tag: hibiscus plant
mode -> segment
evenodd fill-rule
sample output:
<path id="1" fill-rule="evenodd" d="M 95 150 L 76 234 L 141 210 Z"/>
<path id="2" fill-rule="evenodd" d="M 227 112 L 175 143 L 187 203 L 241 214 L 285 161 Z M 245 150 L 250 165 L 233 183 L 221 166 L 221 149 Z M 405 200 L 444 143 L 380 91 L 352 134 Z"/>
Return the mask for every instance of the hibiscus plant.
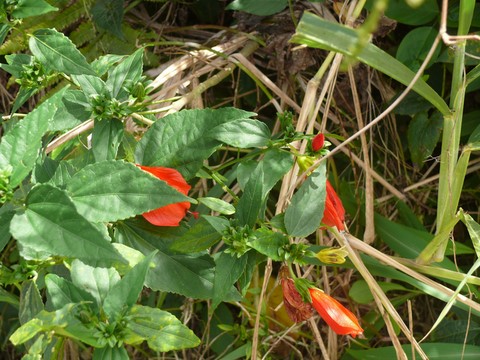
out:
<path id="1" fill-rule="evenodd" d="M 297 118 L 283 108 L 268 118 L 234 106 L 198 107 L 191 105 L 209 83 L 178 99 L 177 92 L 157 94 L 174 79 L 143 72 L 151 45 L 140 45 L 127 55 L 86 55 L 63 33 L 53 28 L 33 28 L 26 35 L 25 51 L 7 54 L 0 66 L 19 87 L 4 121 L 0 147 L 0 248 L 2 252 L 0 300 L 19 313 L 10 326 L 8 340 L 16 347 L 24 346 L 25 359 L 59 359 L 72 348 L 94 359 L 128 359 L 134 352 L 142 355 L 196 348 L 209 334 L 208 325 L 193 325 L 198 318 L 232 334 L 231 341 L 243 340 L 236 356 L 257 358 L 262 351 L 259 339 L 275 327 L 300 330 L 308 322 L 318 343 L 324 346 L 318 328 L 330 331 L 362 347 L 385 326 L 393 340 L 398 332 L 395 323 L 422 358 L 426 354 L 383 291 L 371 274 L 405 282 L 415 288 L 447 302 L 447 311 L 453 305 L 478 310 L 469 298 L 454 304 L 454 300 L 473 273 L 460 278 L 447 273 L 446 278 L 459 287 L 456 292 L 441 286 L 419 273 L 432 270 L 424 265 L 444 257 L 447 236 L 459 220 L 465 223 L 476 247 L 479 226 L 468 213 L 456 212 L 462 186 L 458 180 L 451 189 L 454 209 L 438 216 L 442 229 L 424 250 L 417 248 L 418 264 L 389 257 L 349 234 L 348 220 L 359 214 L 347 214 L 340 196 L 340 179 L 324 159 L 331 158 L 332 144 L 342 138 L 316 126 L 315 103 L 306 101 Z M 336 272 L 357 270 L 381 315 L 364 312 L 350 297 L 335 299 L 314 273 L 323 266 L 334 267 Z M 300 22 L 293 41 L 349 56 L 381 70 L 384 65 L 368 57 L 379 49 L 365 45 L 365 51 L 317 41 L 310 32 L 314 26 L 331 28 L 309 13 Z M 5 21 L 0 30 L 2 42 L 35 6 L 36 16 L 58 10 L 44 0 L 7 1 L 0 9 Z M 252 326 L 222 324 L 219 318 L 227 302 L 255 315 L 247 320 Z M 421 78 L 414 89 L 448 118 L 448 107 Z M 253 34 L 243 37 L 243 52 L 229 59 L 235 66 L 262 44 Z M 464 179 L 469 158 L 460 158 L 449 175 Z M 39 103 L 28 113 L 19 113 L 35 94 L 42 94 Z M 274 304 L 268 287 L 280 288 L 281 296 Z M 351 29 L 340 27 L 331 31 L 347 38 Z M 256 70 L 245 62 L 240 69 L 252 77 Z M 289 318 L 277 320 L 275 313 L 281 306 Z M 193 77 L 174 86 L 181 89 L 197 80 Z M 478 133 L 466 151 L 478 149 Z M 185 69 L 190 58 L 186 57 L 179 66 Z M 176 67 L 171 64 L 162 64 L 163 70 Z M 403 352 L 399 342 L 395 342 L 397 353 Z M 319 84 L 317 74 L 309 84 Z M 197 58 L 206 55 L 196 49 Z M 208 55 L 222 53 L 213 49 Z M 410 77 L 414 73 L 401 68 Z M 271 285 L 271 276 L 279 279 Z"/>

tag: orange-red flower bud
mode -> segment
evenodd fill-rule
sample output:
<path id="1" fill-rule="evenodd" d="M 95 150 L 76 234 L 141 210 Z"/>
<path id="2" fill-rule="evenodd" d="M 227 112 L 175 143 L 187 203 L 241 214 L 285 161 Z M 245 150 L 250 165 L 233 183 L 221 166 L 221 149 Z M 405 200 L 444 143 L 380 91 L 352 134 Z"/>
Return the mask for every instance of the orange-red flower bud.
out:
<path id="1" fill-rule="evenodd" d="M 182 220 L 190 206 L 190 202 L 180 202 L 178 203 L 170 204 L 148 212 L 144 213 L 143 216 L 147 221 L 156 226 L 179 226 L 180 221 Z M 161 167 L 153 167 L 138 165 L 142 170 L 150 173 L 159 179 L 164 181 L 169 185 L 185 195 L 187 195 L 191 187 L 177 170 L 171 168 Z"/>
<path id="2" fill-rule="evenodd" d="M 312 148 L 314 152 L 316 152 L 322 149 L 324 145 L 325 141 L 325 137 L 323 133 L 319 133 L 313 138 L 312 143 Z"/>
<path id="3" fill-rule="evenodd" d="M 326 322 L 334 331 L 336 333 L 340 335 L 350 335 L 353 337 L 363 333 L 363 331 L 355 315 L 336 300 L 317 288 L 310 288 L 309 290 L 312 300 L 312 305 Z"/>
<path id="4" fill-rule="evenodd" d="M 345 216 L 345 211 L 343 207 L 342 203 L 329 181 L 327 179 L 326 184 L 326 196 L 324 212 L 323 218 L 321 222 L 326 225 L 330 227 L 336 226 L 339 231 L 345 230 L 344 224 Z"/>

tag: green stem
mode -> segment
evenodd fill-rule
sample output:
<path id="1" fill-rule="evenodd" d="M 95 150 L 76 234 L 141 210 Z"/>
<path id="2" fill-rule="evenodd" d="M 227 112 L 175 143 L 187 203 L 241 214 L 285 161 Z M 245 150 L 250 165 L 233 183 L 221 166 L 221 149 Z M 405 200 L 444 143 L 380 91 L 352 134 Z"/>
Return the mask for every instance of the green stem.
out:
<path id="1" fill-rule="evenodd" d="M 454 62 L 450 98 L 450 108 L 453 110 L 451 115 L 445 116 L 444 121 L 441 156 L 437 212 L 437 218 L 436 237 L 438 241 L 436 250 L 432 253 L 431 257 L 427 258 L 428 250 L 432 250 L 430 244 L 421 254 L 422 261 L 439 261 L 443 260 L 449 235 L 445 230 L 450 220 L 454 218 L 457 211 L 460 195 L 463 185 L 463 181 L 458 180 L 465 177 L 468 166 L 464 166 L 464 164 L 458 164 L 459 156 L 460 135 L 461 131 L 465 96 L 466 79 L 465 78 L 465 52 L 466 40 L 455 43 Z M 461 36 L 467 34 L 470 28 L 475 0 L 461 0 L 460 5 L 460 11 L 458 31 L 457 35 Z M 445 234 L 440 239 L 439 234 Z"/>

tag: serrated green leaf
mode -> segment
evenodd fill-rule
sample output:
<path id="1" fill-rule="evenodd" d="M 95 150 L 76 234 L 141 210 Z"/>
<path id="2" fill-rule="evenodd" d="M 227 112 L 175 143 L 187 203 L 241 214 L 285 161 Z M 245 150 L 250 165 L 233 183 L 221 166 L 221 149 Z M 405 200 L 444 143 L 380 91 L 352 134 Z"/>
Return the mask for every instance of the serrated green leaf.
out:
<path id="1" fill-rule="evenodd" d="M 113 97 L 121 101 L 127 99 L 129 95 L 127 87 L 132 85 L 138 82 L 143 72 L 143 53 L 144 49 L 140 48 L 132 54 L 124 59 L 122 62 L 110 71 L 106 84 Z"/>
<path id="2" fill-rule="evenodd" d="M 129 246 L 140 251 L 144 254 L 148 254 L 156 249 L 160 250 L 153 259 L 155 266 L 147 274 L 146 285 L 153 290 L 170 292 L 180 294 L 188 297 L 200 299 L 210 299 L 213 295 L 214 263 L 213 259 L 209 255 L 203 254 L 195 254 L 191 255 L 174 253 L 168 249 L 168 244 L 161 238 L 136 226 L 131 222 L 122 222 L 117 225 L 115 233 L 115 239 L 119 242 Z M 240 297 L 233 287 L 229 291 L 228 301 L 239 301 Z"/>
<path id="3" fill-rule="evenodd" d="M 34 16 L 38 16 L 46 13 L 59 10 L 53 6 L 52 6 L 44 0 L 18 0 L 17 4 L 12 12 L 12 16 L 17 19 L 21 19 Z"/>
<path id="4" fill-rule="evenodd" d="M 182 253 L 191 253 L 200 252 L 208 249 L 222 239 L 221 231 L 218 231 L 217 227 L 211 225 L 211 221 L 215 221 L 219 223 L 218 219 L 221 219 L 219 225 L 225 228 L 229 225 L 228 220 L 222 218 L 210 216 L 202 216 L 187 232 L 177 239 L 173 241 L 169 248 L 170 250 Z"/>
<path id="5" fill-rule="evenodd" d="M 119 146 L 123 138 L 124 132 L 124 126 L 122 121 L 115 119 L 109 120 L 105 119 L 103 120 L 95 120 L 94 124 L 94 128 L 92 132 L 92 149 L 96 162 L 99 162 L 107 160 L 115 160 Z"/>
<path id="6" fill-rule="evenodd" d="M 88 63 L 85 58 L 75 46 L 68 37 L 53 29 L 43 29 L 35 32 L 29 40 L 29 46 L 31 51 L 40 62 L 48 69 L 64 73 L 70 75 L 97 75 Z"/>
<path id="7" fill-rule="evenodd" d="M 248 244 L 250 246 L 256 250 L 260 253 L 270 258 L 274 261 L 284 261 L 284 258 L 281 254 L 281 250 L 284 246 L 289 244 L 288 237 L 278 232 L 273 231 L 265 228 L 261 228 L 256 230 Z"/>
<path id="8" fill-rule="evenodd" d="M 137 146 L 135 152 L 135 159 L 136 163 L 148 166 L 163 166 L 175 168 L 187 179 L 193 178 L 198 170 L 202 167 L 203 163 L 222 143 L 213 138 L 214 133 L 212 129 L 221 124 L 227 122 L 250 118 L 257 114 L 233 108 L 222 108 L 217 110 L 209 109 L 184 110 L 166 116 L 160 121 L 155 122 L 145 134 Z M 186 151 L 186 149 L 195 149 L 195 151 Z"/>
<path id="9" fill-rule="evenodd" d="M 147 172 L 132 164 L 121 161 L 104 161 L 87 166 L 81 170 L 68 182 L 67 187 L 79 212 L 89 220 L 96 222 L 110 222 L 128 218 L 170 204 L 189 200 L 189 198 Z"/>
<path id="10" fill-rule="evenodd" d="M 34 187 L 30 192 L 26 201 L 26 209 L 24 213 L 15 215 L 11 221 L 10 230 L 12 234 L 17 240 L 20 246 L 20 252 L 25 258 L 33 258 L 44 259 L 49 256 L 63 256 L 81 259 L 88 262 L 116 261 L 125 262 L 109 241 L 111 240 L 103 234 L 78 213 L 72 201 L 65 192 L 50 185 L 41 184 Z"/>
<path id="11" fill-rule="evenodd" d="M 87 98 L 94 95 L 101 95 L 107 93 L 107 88 L 106 84 L 100 77 L 86 74 L 79 75 L 72 75 L 72 79 L 76 85 L 80 87 Z"/>
<path id="12" fill-rule="evenodd" d="M 22 73 L 25 71 L 24 65 L 31 65 L 33 61 L 33 56 L 26 54 L 8 54 L 10 55 L 5 55 L 5 59 L 8 64 L 0 63 L 0 68 L 1 68 L 11 74 L 18 79 L 22 77 Z"/>
<path id="13" fill-rule="evenodd" d="M 412 160 L 416 164 L 421 167 L 426 159 L 431 155 L 440 138 L 440 136 L 443 126 L 443 118 L 440 113 L 436 112 L 431 116 L 429 117 L 427 113 L 422 112 L 414 116 L 409 125 L 408 130 L 408 142 Z"/>
<path id="14" fill-rule="evenodd" d="M 130 320 L 127 324 L 127 331 L 131 332 L 131 337 L 134 339 L 141 338 L 147 340 L 148 346 L 155 351 L 165 352 L 174 350 L 178 350 L 195 347 L 200 344 L 200 339 L 187 327 L 180 322 L 176 317 L 169 313 L 160 309 L 137 305 L 133 306 L 128 315 Z M 128 332 L 125 342 L 129 343 Z"/>
<path id="15" fill-rule="evenodd" d="M 28 88 L 21 86 L 18 92 L 12 107 L 11 113 L 13 114 L 14 113 L 29 99 L 40 89 L 36 87 L 34 88 Z"/>
<path id="16" fill-rule="evenodd" d="M 147 256 L 133 268 L 119 281 L 115 284 L 113 286 L 108 293 L 103 303 L 103 308 L 108 317 L 113 320 L 126 307 L 130 308 L 134 305 L 144 285 L 146 275 L 156 251 L 154 251 Z"/>
<path id="17" fill-rule="evenodd" d="M 230 215 L 235 213 L 235 207 L 231 204 L 224 201 L 220 199 L 211 197 L 204 197 L 202 198 L 197 198 L 198 202 L 206 206 L 210 209 L 225 215 Z"/>
<path id="18" fill-rule="evenodd" d="M 222 252 L 215 258 L 215 275 L 213 289 L 212 307 L 209 311 L 213 312 L 220 303 L 220 302 L 224 301 L 228 294 L 230 289 L 240 277 L 244 271 L 247 263 L 248 256 L 245 254 L 239 258 L 233 254 Z"/>
<path id="19" fill-rule="evenodd" d="M 36 283 L 32 280 L 28 280 L 23 282 L 21 289 L 20 297 L 19 318 L 20 322 L 22 325 L 33 319 L 38 313 L 44 309 L 44 305 L 39 291 Z"/>
<path id="20" fill-rule="evenodd" d="M 74 260 L 71 269 L 71 276 L 73 284 L 75 287 L 88 294 L 95 300 L 97 305 L 101 307 L 110 290 L 120 281 L 120 276 L 114 268 L 94 267 L 88 265 L 78 260 Z"/>
<path id="21" fill-rule="evenodd" d="M 123 10 L 124 0 L 97 0 L 91 10 L 92 16 L 94 21 L 98 26 L 111 33 L 123 40 L 124 38 L 121 27 L 123 19 Z"/>
<path id="22" fill-rule="evenodd" d="M 45 278 L 45 283 L 48 294 L 48 300 L 47 307 L 50 303 L 54 310 L 58 310 L 71 303 L 90 302 L 94 303 L 95 299 L 92 295 L 76 286 L 71 282 L 55 274 L 47 274 Z"/>
<path id="23" fill-rule="evenodd" d="M 245 189 L 238 203 L 237 208 L 236 217 L 239 221 L 240 225 L 249 225 L 252 229 L 260 215 L 260 211 L 262 207 L 264 198 L 263 197 L 264 178 L 263 163 L 260 163 L 255 169 L 245 187 Z"/>
<path id="24" fill-rule="evenodd" d="M 61 102 L 58 104 L 58 108 L 55 113 L 49 124 L 49 131 L 57 131 L 68 130 L 82 123 L 90 118 L 92 113 L 90 104 L 87 99 L 87 98 L 83 92 L 79 90 L 75 90 L 65 89 Z"/>
<path id="25" fill-rule="evenodd" d="M 40 332 L 56 332 L 64 336 L 79 340 L 89 345 L 96 347 L 102 346 L 99 341 L 98 337 L 95 336 L 95 332 L 89 327 L 85 326 L 78 318 L 79 317 L 76 310 L 76 304 L 68 304 L 61 309 L 51 312 L 43 310 L 33 319 L 23 325 L 14 332 L 10 338 L 10 341 L 15 345 L 21 344 L 31 339 Z"/>
<path id="26" fill-rule="evenodd" d="M 318 228 L 323 217 L 326 194 L 326 171 L 325 162 L 322 162 L 307 178 L 297 191 L 292 198 L 290 205 L 286 209 L 284 221 L 288 234 L 292 236 L 305 237 L 311 234 Z"/>
<path id="27" fill-rule="evenodd" d="M 242 119 L 237 121 L 220 124 L 213 129 L 214 138 L 228 145 L 240 148 L 261 147 L 268 145 L 271 135 L 270 130 L 266 124 L 257 120 L 247 119 Z"/>
<path id="28" fill-rule="evenodd" d="M 107 54 L 99 57 L 91 63 L 92 68 L 95 70 L 98 75 L 99 76 L 103 76 L 111 67 L 126 57 L 122 55 Z"/>
<path id="29" fill-rule="evenodd" d="M 357 31 L 351 28 L 325 20 L 311 13 L 305 12 L 303 15 L 294 35 L 290 41 L 297 43 L 304 44 L 311 47 L 324 49 L 341 53 L 348 56 L 352 56 L 358 42 L 359 36 Z M 369 42 L 359 54 L 355 54 L 356 59 L 380 71 L 407 86 L 416 74 L 390 55 Z M 412 89 L 430 102 L 444 115 L 449 114 L 450 110 L 448 106 L 439 94 L 432 89 L 427 83 L 420 78 L 416 82 Z"/>
<path id="30" fill-rule="evenodd" d="M 256 0 L 235 0 L 226 7 L 227 10 L 234 10 L 241 11 L 260 16 L 267 16 L 272 15 L 281 11 L 288 5 L 288 0 L 264 0 L 260 1 Z"/>
<path id="31" fill-rule="evenodd" d="M 128 360 L 131 358 L 130 357 L 127 351 L 123 346 L 119 347 L 115 346 L 116 347 L 112 347 L 106 346 L 107 347 L 99 348 L 95 348 L 93 352 L 93 355 L 92 360 Z"/>
<path id="32" fill-rule="evenodd" d="M 241 189 L 245 189 L 245 185 L 255 171 L 256 168 L 261 165 L 264 171 L 264 185 L 262 191 L 262 198 L 264 198 L 281 178 L 288 172 L 293 165 L 294 161 L 292 156 L 289 152 L 274 148 L 266 151 L 262 161 L 256 161 L 252 160 L 239 163 L 237 175 Z"/>
<path id="33" fill-rule="evenodd" d="M 13 170 L 10 180 L 12 186 L 15 187 L 20 184 L 33 168 L 42 145 L 41 141 L 43 136 L 48 129 L 49 121 L 53 116 L 56 110 L 55 104 L 47 100 L 21 120 L 9 131 L 2 137 L 0 145 L 0 168 L 5 168 L 10 165 Z"/>

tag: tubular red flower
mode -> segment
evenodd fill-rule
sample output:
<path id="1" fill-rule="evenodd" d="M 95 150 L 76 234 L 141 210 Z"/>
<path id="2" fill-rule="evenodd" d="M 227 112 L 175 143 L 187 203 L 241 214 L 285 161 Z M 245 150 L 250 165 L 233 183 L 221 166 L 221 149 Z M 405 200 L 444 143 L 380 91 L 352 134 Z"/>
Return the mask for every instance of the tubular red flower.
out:
<path id="1" fill-rule="evenodd" d="M 345 216 L 345 211 L 343 207 L 342 203 L 329 181 L 327 179 L 326 184 L 326 196 L 324 212 L 323 218 L 321 222 L 326 225 L 331 227 L 336 226 L 339 231 L 345 230 L 344 224 Z"/>
<path id="2" fill-rule="evenodd" d="M 316 152 L 322 149 L 324 145 L 325 139 L 325 137 L 323 133 L 319 133 L 313 138 L 312 143 L 312 148 L 314 152 Z"/>
<path id="3" fill-rule="evenodd" d="M 152 224 L 158 226 L 179 226 L 180 221 L 182 220 L 190 206 L 190 202 L 180 202 L 178 203 L 170 204 L 142 214 L 145 219 Z M 150 173 L 159 179 L 164 181 L 169 185 L 185 195 L 187 195 L 191 187 L 177 170 L 165 167 L 153 167 L 138 165 L 141 169 Z"/>
<path id="4" fill-rule="evenodd" d="M 336 300 L 317 288 L 310 288 L 309 290 L 312 300 L 312 305 L 331 328 L 339 335 L 350 335 L 355 338 L 358 335 L 364 333 L 355 315 Z"/>

